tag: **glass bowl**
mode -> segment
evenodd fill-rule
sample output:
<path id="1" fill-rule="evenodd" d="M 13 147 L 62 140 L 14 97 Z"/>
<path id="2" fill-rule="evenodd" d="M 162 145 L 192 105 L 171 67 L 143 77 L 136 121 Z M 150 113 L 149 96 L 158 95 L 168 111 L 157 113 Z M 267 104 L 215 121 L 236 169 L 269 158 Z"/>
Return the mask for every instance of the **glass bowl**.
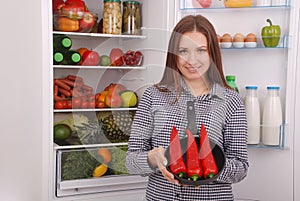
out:
<path id="1" fill-rule="evenodd" d="M 97 15 L 94 13 L 89 11 L 87 12 L 79 12 L 73 13 L 75 12 L 61 13 L 57 13 L 53 14 L 53 21 L 54 29 L 55 31 L 72 32 L 80 32 L 87 33 L 91 32 L 94 26 L 97 22 Z"/>

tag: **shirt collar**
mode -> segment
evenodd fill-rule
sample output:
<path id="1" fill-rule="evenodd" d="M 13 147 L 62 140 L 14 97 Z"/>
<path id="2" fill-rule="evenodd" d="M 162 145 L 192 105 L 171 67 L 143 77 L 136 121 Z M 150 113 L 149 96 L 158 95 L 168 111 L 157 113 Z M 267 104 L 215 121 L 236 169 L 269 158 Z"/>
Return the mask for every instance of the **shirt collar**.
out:
<path id="1" fill-rule="evenodd" d="M 218 83 L 214 83 L 209 93 L 210 94 L 207 94 L 209 98 L 219 98 L 224 100 L 225 98 L 225 90 L 227 90 Z M 186 84 L 184 79 L 182 77 L 182 83 L 183 91 L 186 92 L 190 93 L 190 91 Z"/>

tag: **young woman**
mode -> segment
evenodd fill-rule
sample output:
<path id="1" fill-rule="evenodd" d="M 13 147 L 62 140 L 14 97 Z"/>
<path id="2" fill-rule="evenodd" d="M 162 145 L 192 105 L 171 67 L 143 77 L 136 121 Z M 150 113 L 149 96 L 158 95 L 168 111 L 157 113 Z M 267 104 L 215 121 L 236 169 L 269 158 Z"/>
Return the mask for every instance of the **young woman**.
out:
<path id="1" fill-rule="evenodd" d="M 223 74 L 221 54 L 215 30 L 211 23 L 201 15 L 184 17 L 175 27 L 170 38 L 165 69 L 163 76 L 160 82 L 146 89 L 141 99 L 135 116 L 129 141 L 126 163 L 129 172 L 133 174 L 140 174 L 144 176 L 149 176 L 146 192 L 146 201 L 170 201 L 174 200 L 185 201 L 205 200 L 226 201 L 234 200 L 232 189 L 232 184 L 240 181 L 246 176 L 248 168 L 247 137 L 247 124 L 244 106 L 238 93 L 228 87 Z M 165 156 L 165 149 L 169 146 L 172 127 L 176 126 L 181 138 L 186 135 L 185 130 L 188 124 L 187 101 L 193 101 L 195 109 L 195 122 L 199 132 L 202 123 L 205 125 L 209 138 L 213 140 L 223 149 L 226 159 L 225 167 L 216 181 L 198 187 L 182 185 L 175 179 L 173 174 L 166 169 L 167 160 Z"/>

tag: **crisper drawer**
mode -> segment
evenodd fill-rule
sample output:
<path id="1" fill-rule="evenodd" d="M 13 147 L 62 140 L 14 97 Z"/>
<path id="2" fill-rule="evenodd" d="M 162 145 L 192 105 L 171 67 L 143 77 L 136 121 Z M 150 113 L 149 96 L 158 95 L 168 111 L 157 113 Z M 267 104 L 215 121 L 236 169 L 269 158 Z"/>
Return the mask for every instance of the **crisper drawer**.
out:
<path id="1" fill-rule="evenodd" d="M 144 189 L 146 186 L 147 178 L 136 175 L 129 175 L 125 166 L 125 160 L 127 147 L 127 143 L 116 143 L 114 144 L 103 144 L 83 146 L 74 146 L 71 148 L 58 148 L 56 151 L 57 168 L 56 166 L 56 196 L 59 197 L 84 194 L 110 192 L 123 190 Z"/>

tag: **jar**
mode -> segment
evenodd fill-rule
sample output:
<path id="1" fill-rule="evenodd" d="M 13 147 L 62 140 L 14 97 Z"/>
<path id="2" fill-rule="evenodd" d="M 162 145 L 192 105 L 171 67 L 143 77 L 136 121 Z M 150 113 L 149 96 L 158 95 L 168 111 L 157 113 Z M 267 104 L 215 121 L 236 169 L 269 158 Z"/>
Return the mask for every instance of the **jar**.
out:
<path id="1" fill-rule="evenodd" d="M 121 5 L 121 1 L 119 0 L 104 0 L 103 20 L 103 33 L 108 34 L 121 34 L 122 32 L 122 18 Z"/>
<path id="2" fill-rule="evenodd" d="M 140 3 L 137 1 L 124 1 L 123 4 L 123 28 L 122 30 L 124 34 L 140 34 L 141 22 L 141 16 Z"/>

